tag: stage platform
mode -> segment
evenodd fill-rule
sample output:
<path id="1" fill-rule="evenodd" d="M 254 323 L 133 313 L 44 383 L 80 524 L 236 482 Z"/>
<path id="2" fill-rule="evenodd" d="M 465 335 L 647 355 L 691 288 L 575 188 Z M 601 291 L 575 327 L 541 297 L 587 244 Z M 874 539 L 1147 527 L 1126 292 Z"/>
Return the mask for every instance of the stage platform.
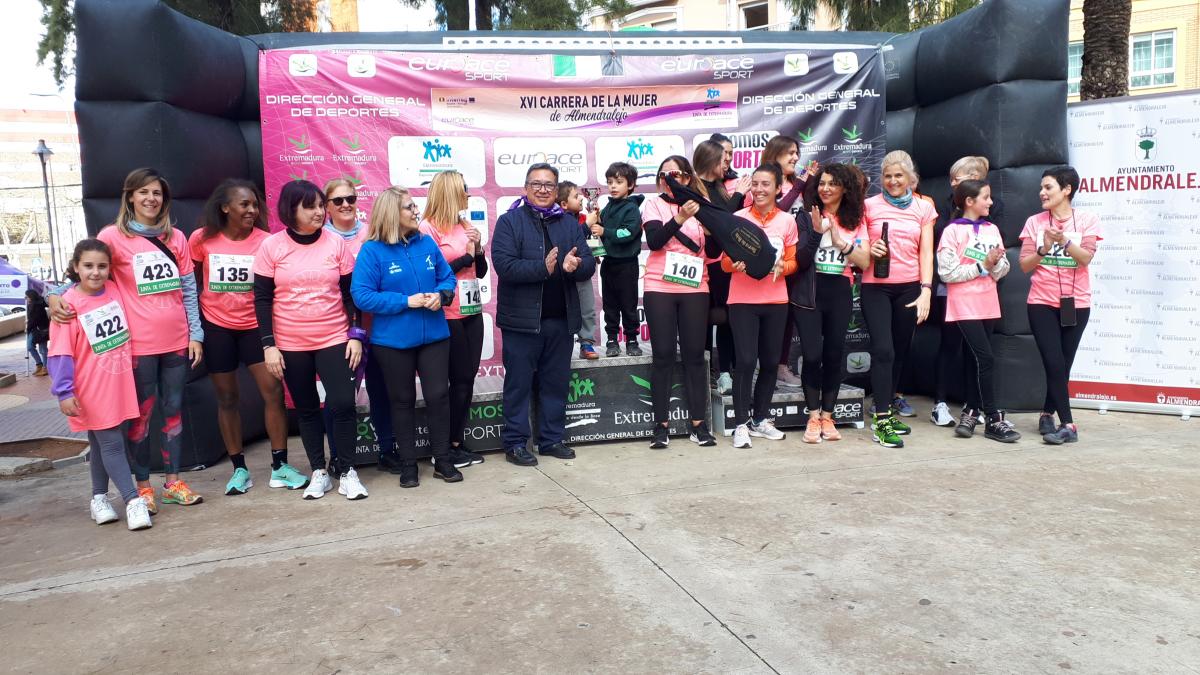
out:
<path id="1" fill-rule="evenodd" d="M 803 428 L 808 422 L 808 410 L 805 404 L 802 390 L 798 388 L 777 388 L 772 400 L 771 415 L 778 429 Z M 835 404 L 834 421 L 837 426 L 852 426 L 856 428 L 863 428 L 865 420 L 865 393 L 862 389 L 848 385 L 842 385 Z M 732 395 L 713 396 L 713 409 L 721 411 L 719 415 L 714 415 L 715 434 L 731 435 L 735 425 Z"/>

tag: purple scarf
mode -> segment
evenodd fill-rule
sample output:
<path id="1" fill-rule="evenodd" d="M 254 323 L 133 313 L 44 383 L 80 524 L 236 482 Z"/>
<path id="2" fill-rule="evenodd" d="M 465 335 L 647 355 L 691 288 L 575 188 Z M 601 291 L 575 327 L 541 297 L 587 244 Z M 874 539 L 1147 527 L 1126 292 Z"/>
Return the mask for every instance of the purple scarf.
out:
<path id="1" fill-rule="evenodd" d="M 521 197 L 510 206 L 508 211 L 516 210 L 524 205 L 528 205 L 531 209 L 540 214 L 545 218 L 551 218 L 561 216 L 564 212 L 560 205 L 556 203 L 549 207 L 540 207 L 533 204 L 525 197 Z"/>
<path id="2" fill-rule="evenodd" d="M 973 220 L 962 218 L 958 218 L 953 220 L 952 220 L 950 224 L 969 224 L 973 226 L 973 230 L 976 235 L 978 234 L 981 226 L 990 222 L 985 219 Z"/>

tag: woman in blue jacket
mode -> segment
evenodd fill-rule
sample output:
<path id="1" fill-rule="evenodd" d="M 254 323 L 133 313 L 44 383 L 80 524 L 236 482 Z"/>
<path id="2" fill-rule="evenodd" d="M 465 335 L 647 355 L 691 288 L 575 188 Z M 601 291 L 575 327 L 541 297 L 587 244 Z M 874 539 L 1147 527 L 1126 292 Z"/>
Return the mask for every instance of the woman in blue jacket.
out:
<path id="1" fill-rule="evenodd" d="M 433 238 L 419 233 L 417 207 L 406 189 L 394 186 L 382 192 L 373 204 L 367 240 L 362 246 L 353 273 L 351 292 L 357 307 L 374 315 L 370 339 L 372 358 L 377 358 L 386 382 L 391 403 L 398 450 L 401 459 L 400 486 L 415 487 L 419 484 L 417 461 L 422 454 L 416 447 L 414 415 L 416 398 L 415 375 L 420 374 L 426 409 L 431 453 L 434 459 L 434 476 L 449 482 L 460 482 L 463 476 L 455 467 L 449 453 L 449 406 L 448 397 L 449 331 L 442 306 L 453 301 L 456 279 Z"/>

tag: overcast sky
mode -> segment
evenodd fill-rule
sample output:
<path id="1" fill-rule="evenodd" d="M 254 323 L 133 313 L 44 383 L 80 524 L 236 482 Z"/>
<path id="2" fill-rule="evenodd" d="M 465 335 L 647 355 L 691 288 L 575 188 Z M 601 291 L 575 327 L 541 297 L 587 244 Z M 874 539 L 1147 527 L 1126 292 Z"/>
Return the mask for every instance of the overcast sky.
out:
<path id="1" fill-rule="evenodd" d="M 51 67 L 36 67 L 36 49 L 43 31 L 40 21 L 41 7 L 37 0 L 6 0 L 4 10 L 4 20 L 0 22 L 0 60 L 3 64 L 4 85 L 0 92 L 0 108 L 69 109 L 73 107 L 74 80 L 69 80 L 61 92 L 53 82 Z"/>

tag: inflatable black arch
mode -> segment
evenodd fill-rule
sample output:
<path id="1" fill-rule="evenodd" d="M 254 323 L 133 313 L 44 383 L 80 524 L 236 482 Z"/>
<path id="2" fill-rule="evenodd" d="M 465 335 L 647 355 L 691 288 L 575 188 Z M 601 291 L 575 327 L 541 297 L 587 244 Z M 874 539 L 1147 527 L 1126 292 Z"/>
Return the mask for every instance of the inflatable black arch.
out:
<path id="1" fill-rule="evenodd" d="M 241 38 L 181 15 L 155 0 L 77 0 L 76 112 L 80 135 L 84 208 L 88 230 L 94 234 L 116 215 L 122 179 L 133 167 L 155 166 L 171 179 L 174 216 L 181 228 L 190 232 L 209 193 L 225 177 L 244 177 L 263 183 L 258 96 L 258 52 L 263 49 L 315 46 L 401 46 L 413 50 L 484 52 L 527 51 L 532 43 L 602 54 L 611 50 L 608 36 L 596 33 L 366 33 L 272 34 Z M 887 149 L 908 149 L 922 172 L 922 190 L 945 205 L 950 164 L 963 155 L 984 155 L 991 161 L 993 192 L 1004 206 L 998 222 L 1015 269 L 1000 285 L 1003 318 L 995 336 L 1000 406 L 1015 409 L 1039 409 L 1045 396 L 1043 373 L 1024 310 L 1028 281 L 1015 263 L 1024 218 L 1040 209 L 1037 194 L 1042 170 L 1067 162 L 1066 113 L 1066 50 L 1069 0 L 985 0 L 980 6 L 939 25 L 907 34 L 822 32 L 818 34 L 755 32 L 734 34 L 761 51 L 799 41 L 881 45 L 887 71 Z M 615 35 L 622 53 L 639 53 L 639 45 L 668 44 L 692 53 L 707 53 L 732 34 L 711 32 L 649 33 Z M 225 454 L 215 424 L 187 424 L 184 464 L 196 466 L 217 460 Z M 905 392 L 932 391 L 934 341 L 927 339 L 932 326 L 919 328 Z M 213 420 L 216 404 L 207 378 L 199 371 L 187 388 L 185 417 Z M 263 435 L 256 389 L 243 371 L 243 417 L 248 438 Z"/>

